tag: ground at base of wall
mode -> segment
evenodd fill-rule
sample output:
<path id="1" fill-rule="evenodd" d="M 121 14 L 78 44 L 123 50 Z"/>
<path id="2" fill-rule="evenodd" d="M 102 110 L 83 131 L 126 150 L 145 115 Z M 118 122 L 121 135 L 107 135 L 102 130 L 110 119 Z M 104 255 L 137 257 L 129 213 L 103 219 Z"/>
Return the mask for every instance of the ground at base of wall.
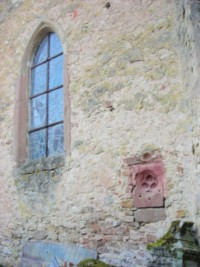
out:
<path id="1" fill-rule="evenodd" d="M 78 267 L 115 267 L 114 265 L 110 265 L 106 264 L 103 262 L 98 260 L 92 259 L 88 259 L 81 261 L 78 265 Z"/>

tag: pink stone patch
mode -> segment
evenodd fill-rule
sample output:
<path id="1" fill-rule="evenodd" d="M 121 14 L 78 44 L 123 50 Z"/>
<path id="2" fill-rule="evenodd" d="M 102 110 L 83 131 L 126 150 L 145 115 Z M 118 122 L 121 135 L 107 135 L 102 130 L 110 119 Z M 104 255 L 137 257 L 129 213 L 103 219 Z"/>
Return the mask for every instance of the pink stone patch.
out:
<path id="1" fill-rule="evenodd" d="M 151 162 L 143 161 L 138 164 L 133 164 L 135 163 L 133 159 L 129 158 L 126 162 L 129 167 L 131 173 L 129 177 L 128 185 L 127 189 L 127 193 L 132 193 L 134 202 L 134 206 L 138 208 L 157 207 L 164 207 L 164 166 L 161 157 L 158 159 L 157 157 L 153 162 L 150 156 L 149 158 Z"/>

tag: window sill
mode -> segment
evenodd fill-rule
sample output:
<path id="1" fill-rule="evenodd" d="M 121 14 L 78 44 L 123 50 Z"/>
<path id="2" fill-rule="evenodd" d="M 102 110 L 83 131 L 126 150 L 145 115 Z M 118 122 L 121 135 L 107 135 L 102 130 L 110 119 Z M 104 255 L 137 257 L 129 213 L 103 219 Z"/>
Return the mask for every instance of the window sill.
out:
<path id="1" fill-rule="evenodd" d="M 65 155 L 57 155 L 55 156 L 51 156 L 46 158 L 42 158 L 38 160 L 28 160 L 20 165 L 17 169 L 18 170 L 18 174 L 21 175 L 31 174 L 35 172 L 47 171 L 51 171 L 56 169 L 64 167 L 65 163 Z"/>

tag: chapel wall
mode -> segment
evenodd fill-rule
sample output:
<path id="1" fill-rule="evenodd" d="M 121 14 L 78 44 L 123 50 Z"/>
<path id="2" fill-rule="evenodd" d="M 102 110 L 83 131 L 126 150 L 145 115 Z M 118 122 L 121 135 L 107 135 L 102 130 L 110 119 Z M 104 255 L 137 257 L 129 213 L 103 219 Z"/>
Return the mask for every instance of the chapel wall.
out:
<path id="1" fill-rule="evenodd" d="M 181 8 L 178 2 L 176 10 L 174 1 L 128 0 L 124 1 L 112 0 L 109 8 L 105 0 L 49 1 L 32 1 L 26 0 L 11 8 L 7 8 L 0 25 L 0 79 L 1 83 L 0 96 L 1 123 L 0 144 L 0 193 L 0 262 L 10 264 L 19 259 L 23 243 L 27 240 L 35 240 L 65 243 L 70 242 L 97 249 L 101 259 L 119 266 L 145 266 L 149 257 L 146 245 L 160 238 L 167 231 L 172 220 L 196 220 L 196 199 L 199 186 L 194 172 L 195 158 L 192 147 L 196 136 L 191 126 L 195 121 L 189 99 L 192 99 L 193 78 L 192 74 L 187 77 L 180 64 L 194 61 L 191 54 L 187 55 L 187 44 L 181 41 L 187 37 L 178 38 L 177 31 L 182 36 L 182 27 L 187 28 L 179 12 Z M 13 152 L 15 146 L 14 131 L 14 120 L 16 85 L 20 78 L 23 57 L 32 34 L 43 21 L 53 24 L 59 35 L 68 59 L 69 88 L 71 105 L 71 149 L 64 156 L 36 162 L 26 162 L 19 167 L 15 163 Z M 130 159 L 133 165 L 144 164 L 145 155 L 150 155 L 146 162 L 160 162 L 163 167 L 162 183 L 164 202 L 163 207 L 136 207 L 131 193 L 127 190 L 130 176 Z"/>

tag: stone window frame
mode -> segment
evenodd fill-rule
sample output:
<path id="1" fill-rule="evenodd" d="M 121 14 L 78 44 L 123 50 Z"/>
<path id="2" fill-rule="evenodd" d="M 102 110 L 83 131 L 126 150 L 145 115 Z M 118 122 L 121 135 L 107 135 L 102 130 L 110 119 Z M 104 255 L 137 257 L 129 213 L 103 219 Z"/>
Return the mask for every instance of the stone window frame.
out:
<path id="1" fill-rule="evenodd" d="M 17 79 L 16 88 L 16 96 L 14 114 L 14 158 L 17 164 L 20 165 L 25 162 L 29 161 L 28 154 L 28 107 L 29 99 L 30 77 L 30 68 L 33 57 L 36 49 L 43 38 L 50 32 L 55 32 L 60 39 L 63 48 L 64 68 L 63 66 L 64 84 L 63 86 L 64 90 L 64 153 L 70 153 L 71 135 L 71 123 L 70 119 L 71 115 L 70 101 L 69 88 L 68 63 L 68 57 L 66 51 L 66 43 L 63 34 L 60 30 L 58 26 L 56 28 L 55 24 L 48 21 L 40 22 L 33 33 L 29 41 L 24 54 L 21 65 L 20 77 Z"/>

